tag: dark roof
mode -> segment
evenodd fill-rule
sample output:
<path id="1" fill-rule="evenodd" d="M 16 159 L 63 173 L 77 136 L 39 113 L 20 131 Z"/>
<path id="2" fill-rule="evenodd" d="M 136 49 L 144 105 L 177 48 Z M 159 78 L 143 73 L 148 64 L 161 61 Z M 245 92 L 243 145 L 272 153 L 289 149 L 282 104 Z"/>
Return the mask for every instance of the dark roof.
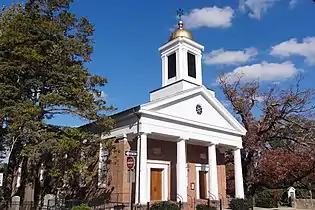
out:
<path id="1" fill-rule="evenodd" d="M 120 116 L 127 115 L 132 113 L 137 112 L 140 110 L 140 105 L 135 106 L 133 107 L 122 111 L 114 114 L 109 117 L 116 118 Z"/>
<path id="2" fill-rule="evenodd" d="M 125 115 L 125 116 L 129 114 L 138 112 L 140 109 L 140 105 L 138 105 L 133 107 L 122 111 L 109 116 L 110 117 L 114 119 Z M 96 122 L 90 122 L 92 123 L 88 123 L 79 127 L 80 128 L 84 130 L 84 129 L 88 129 L 91 130 L 96 133 L 101 133 L 102 130 L 103 129 L 98 127 Z"/>

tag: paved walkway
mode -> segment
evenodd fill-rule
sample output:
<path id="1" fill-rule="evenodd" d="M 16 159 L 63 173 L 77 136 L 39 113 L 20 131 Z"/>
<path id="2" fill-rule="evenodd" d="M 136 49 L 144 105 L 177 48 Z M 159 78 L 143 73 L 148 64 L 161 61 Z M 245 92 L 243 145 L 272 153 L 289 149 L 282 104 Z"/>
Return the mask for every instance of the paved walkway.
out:
<path id="1" fill-rule="evenodd" d="M 254 210 L 311 210 L 309 209 L 298 209 L 287 207 L 272 208 L 264 208 L 254 207 Z"/>
<path id="2" fill-rule="evenodd" d="M 311 210 L 309 209 L 298 209 L 287 207 L 272 208 L 266 208 L 254 207 L 254 210 Z M 231 210 L 229 209 L 223 209 L 226 210 Z"/>
<path id="3" fill-rule="evenodd" d="M 264 208 L 254 207 L 254 210 L 312 210 L 310 209 L 298 209 L 286 207 L 272 208 Z M 223 209 L 226 210 L 232 210 L 230 209 Z"/>

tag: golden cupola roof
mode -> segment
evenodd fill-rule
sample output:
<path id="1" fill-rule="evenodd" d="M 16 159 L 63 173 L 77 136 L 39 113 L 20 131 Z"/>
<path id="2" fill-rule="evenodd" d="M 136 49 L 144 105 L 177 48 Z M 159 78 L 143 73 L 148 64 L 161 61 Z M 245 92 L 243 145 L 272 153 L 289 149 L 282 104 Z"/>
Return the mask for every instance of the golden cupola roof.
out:
<path id="1" fill-rule="evenodd" d="M 193 38 L 191 33 L 187 30 L 183 28 L 183 22 L 181 19 L 178 23 L 178 28 L 172 32 L 169 38 L 169 41 L 176 39 L 178 37 L 185 37 L 192 40 Z"/>

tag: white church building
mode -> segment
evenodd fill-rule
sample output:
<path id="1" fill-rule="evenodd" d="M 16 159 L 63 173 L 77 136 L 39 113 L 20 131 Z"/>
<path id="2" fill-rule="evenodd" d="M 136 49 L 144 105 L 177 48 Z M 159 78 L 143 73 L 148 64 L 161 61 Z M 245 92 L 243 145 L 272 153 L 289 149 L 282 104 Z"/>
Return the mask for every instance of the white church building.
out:
<path id="1" fill-rule="evenodd" d="M 179 20 L 177 29 L 173 31 L 168 41 L 159 48 L 162 65 L 162 87 L 151 92 L 149 102 L 118 113 L 112 116 L 116 121 L 116 127 L 104 138 L 115 137 L 120 152 L 116 157 L 116 164 L 108 164 L 111 177 L 111 183 L 114 187 L 114 193 L 120 194 L 118 199 L 122 202 L 129 202 L 129 192 L 133 192 L 133 202 L 143 204 L 154 201 L 164 201 L 169 200 L 180 201 L 192 206 L 191 202 L 209 199 L 217 201 L 221 199 L 226 203 L 226 175 L 224 159 L 224 153 L 228 150 L 234 150 L 235 197 L 244 199 L 244 193 L 241 158 L 242 138 L 246 133 L 245 129 L 216 98 L 214 91 L 206 88 L 202 83 L 202 54 L 205 48 L 193 39 L 191 33 L 183 28 L 183 22 Z M 125 151 L 137 151 L 135 169 L 136 177 L 133 186 L 128 181 L 128 174 Z M 106 185 L 105 181 L 100 177 L 99 186 Z M 104 155 L 101 149 L 100 158 Z M 102 160 L 99 167 L 102 168 Z"/>

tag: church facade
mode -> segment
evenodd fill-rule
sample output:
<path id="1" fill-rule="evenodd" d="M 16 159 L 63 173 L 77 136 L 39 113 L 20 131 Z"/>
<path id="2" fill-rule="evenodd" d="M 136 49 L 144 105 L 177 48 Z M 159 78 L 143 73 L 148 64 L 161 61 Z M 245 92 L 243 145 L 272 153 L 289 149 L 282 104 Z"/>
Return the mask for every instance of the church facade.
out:
<path id="1" fill-rule="evenodd" d="M 116 127 L 107 135 L 102 138 L 116 138 L 117 147 L 120 152 L 116 157 L 116 163 L 107 165 L 111 179 L 111 183 L 114 187 L 113 195 L 117 195 L 115 200 L 128 203 L 132 192 L 133 202 L 137 204 L 144 204 L 148 202 L 169 200 L 180 201 L 189 205 L 193 202 L 209 198 L 216 201 L 221 199 L 226 205 L 226 178 L 224 152 L 228 150 L 234 150 L 235 191 L 235 197 L 244 199 L 243 179 L 241 161 L 242 136 L 246 135 L 246 130 L 227 110 L 215 97 L 215 92 L 202 85 L 202 54 L 205 48 L 193 39 L 191 33 L 183 28 L 183 22 L 179 20 L 178 27 L 171 35 L 167 43 L 160 47 L 162 67 L 162 87 L 151 92 L 149 102 L 118 113 L 112 116 L 116 121 Z M 126 165 L 127 157 L 125 152 L 134 151 L 135 157 L 135 181 L 133 185 L 128 182 L 128 169 Z M 100 171 L 103 166 L 104 151 L 100 149 Z M 100 177 L 99 186 L 106 185 L 105 181 Z"/>

